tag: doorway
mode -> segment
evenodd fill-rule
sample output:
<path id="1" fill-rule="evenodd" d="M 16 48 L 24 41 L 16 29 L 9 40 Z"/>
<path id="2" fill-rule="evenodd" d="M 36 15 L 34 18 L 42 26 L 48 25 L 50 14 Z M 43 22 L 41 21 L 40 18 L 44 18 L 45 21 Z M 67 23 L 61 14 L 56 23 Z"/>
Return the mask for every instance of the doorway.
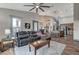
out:
<path id="1" fill-rule="evenodd" d="M 38 31 L 38 21 L 33 21 L 33 31 Z"/>

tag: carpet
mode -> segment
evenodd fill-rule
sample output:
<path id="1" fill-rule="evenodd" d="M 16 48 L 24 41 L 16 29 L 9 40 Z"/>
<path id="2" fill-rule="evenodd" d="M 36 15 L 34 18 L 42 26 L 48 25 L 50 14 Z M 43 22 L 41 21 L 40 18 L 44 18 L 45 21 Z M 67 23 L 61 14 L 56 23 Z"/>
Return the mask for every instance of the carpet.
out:
<path id="1" fill-rule="evenodd" d="M 46 45 L 37 50 L 37 55 L 61 55 L 63 53 L 65 47 L 67 46 L 64 44 L 53 41 L 50 42 L 50 48 L 48 48 L 48 45 Z M 14 51 L 15 55 L 34 55 L 34 48 L 31 49 L 33 51 L 29 52 L 28 45 L 27 46 L 23 46 L 23 47 L 15 47 Z M 13 52 L 11 52 L 11 49 L 10 52 L 9 51 L 5 51 L 5 52 L 1 53 L 3 55 L 7 54 L 8 53 L 8 56 L 9 54 L 12 55 L 13 54 Z M 12 51 L 13 51 L 13 50 Z"/>

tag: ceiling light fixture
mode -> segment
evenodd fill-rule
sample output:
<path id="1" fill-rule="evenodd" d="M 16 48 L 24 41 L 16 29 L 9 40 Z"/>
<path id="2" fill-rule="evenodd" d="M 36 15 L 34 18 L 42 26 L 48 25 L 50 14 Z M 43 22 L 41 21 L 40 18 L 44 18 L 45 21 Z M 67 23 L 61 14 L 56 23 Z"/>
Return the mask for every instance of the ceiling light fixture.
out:
<path id="1" fill-rule="evenodd" d="M 39 8 L 39 6 L 36 6 L 36 8 Z"/>

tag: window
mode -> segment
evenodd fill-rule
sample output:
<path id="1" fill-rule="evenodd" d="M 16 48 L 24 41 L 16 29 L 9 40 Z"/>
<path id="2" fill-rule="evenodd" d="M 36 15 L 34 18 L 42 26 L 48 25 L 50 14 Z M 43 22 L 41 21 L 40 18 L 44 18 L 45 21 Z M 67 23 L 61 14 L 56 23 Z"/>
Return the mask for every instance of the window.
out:
<path id="1" fill-rule="evenodd" d="M 13 28 L 14 27 L 21 27 L 21 22 L 19 18 L 12 18 L 13 23 L 12 21 Z"/>
<path id="2" fill-rule="evenodd" d="M 21 19 L 16 17 L 12 17 L 12 36 L 16 37 L 15 36 L 16 32 L 20 31 L 21 29 Z"/>

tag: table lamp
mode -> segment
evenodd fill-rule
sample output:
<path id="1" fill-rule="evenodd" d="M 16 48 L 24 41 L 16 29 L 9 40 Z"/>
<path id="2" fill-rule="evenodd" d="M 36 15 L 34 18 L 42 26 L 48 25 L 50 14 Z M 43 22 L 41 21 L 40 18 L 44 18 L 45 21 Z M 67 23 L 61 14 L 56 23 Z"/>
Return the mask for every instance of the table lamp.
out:
<path id="1" fill-rule="evenodd" d="M 5 29 L 5 36 L 6 34 L 7 38 L 10 38 L 10 32 L 11 34 L 10 29 Z"/>

